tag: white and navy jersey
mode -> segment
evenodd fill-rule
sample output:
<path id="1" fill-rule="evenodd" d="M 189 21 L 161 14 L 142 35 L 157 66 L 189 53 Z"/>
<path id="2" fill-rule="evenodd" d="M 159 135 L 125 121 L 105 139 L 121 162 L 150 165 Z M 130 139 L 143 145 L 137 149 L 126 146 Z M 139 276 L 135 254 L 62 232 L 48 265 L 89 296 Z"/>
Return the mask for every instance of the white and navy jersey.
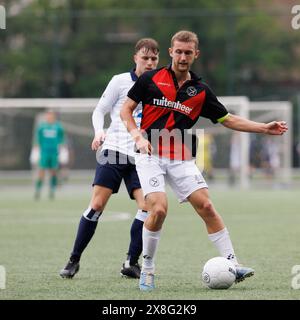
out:
<path id="1" fill-rule="evenodd" d="M 110 113 L 111 123 L 107 131 L 105 140 L 102 146 L 102 150 L 107 149 L 114 150 L 130 156 L 134 156 L 134 142 L 131 136 L 128 132 L 120 117 L 120 111 L 123 104 L 127 98 L 127 94 L 130 89 L 138 78 L 133 70 L 132 71 L 113 76 L 113 77 L 107 86 L 96 107 L 93 113 L 93 124 L 95 133 L 103 131 L 104 119 L 104 114 Z M 140 103 L 132 114 L 138 127 L 140 127 L 142 112 L 142 106 Z"/>

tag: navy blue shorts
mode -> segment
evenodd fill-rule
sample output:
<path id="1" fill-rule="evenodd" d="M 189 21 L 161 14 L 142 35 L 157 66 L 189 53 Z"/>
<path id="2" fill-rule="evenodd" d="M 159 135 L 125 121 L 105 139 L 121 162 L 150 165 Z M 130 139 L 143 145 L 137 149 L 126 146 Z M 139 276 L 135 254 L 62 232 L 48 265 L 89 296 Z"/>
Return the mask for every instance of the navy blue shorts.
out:
<path id="1" fill-rule="evenodd" d="M 93 186 L 96 185 L 102 186 L 111 189 L 115 193 L 117 193 L 120 187 L 123 178 L 129 195 L 131 199 L 134 199 L 133 194 L 133 190 L 141 188 L 140 182 L 137 174 L 136 169 L 133 158 L 127 155 L 120 153 L 116 151 L 106 149 L 102 150 L 99 156 L 97 156 L 97 164 L 95 176 Z"/>

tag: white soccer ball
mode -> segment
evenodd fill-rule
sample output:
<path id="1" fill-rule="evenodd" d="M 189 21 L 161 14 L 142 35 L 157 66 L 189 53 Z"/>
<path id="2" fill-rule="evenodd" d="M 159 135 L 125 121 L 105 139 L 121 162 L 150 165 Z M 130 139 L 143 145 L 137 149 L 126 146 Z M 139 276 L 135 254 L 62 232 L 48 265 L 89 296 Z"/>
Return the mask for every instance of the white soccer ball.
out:
<path id="1" fill-rule="evenodd" d="M 229 289 L 234 282 L 236 278 L 236 268 L 234 264 L 226 258 L 222 257 L 214 257 L 206 262 L 203 268 L 202 275 L 202 280 L 204 284 L 208 287 L 212 289 Z"/>

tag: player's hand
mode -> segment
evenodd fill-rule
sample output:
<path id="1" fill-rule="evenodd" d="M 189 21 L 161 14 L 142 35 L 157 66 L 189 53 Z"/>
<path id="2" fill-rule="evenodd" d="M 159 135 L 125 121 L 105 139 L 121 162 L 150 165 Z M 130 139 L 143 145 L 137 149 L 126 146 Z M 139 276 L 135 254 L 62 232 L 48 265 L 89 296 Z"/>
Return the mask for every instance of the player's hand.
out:
<path id="1" fill-rule="evenodd" d="M 101 146 L 103 143 L 105 139 L 106 135 L 104 132 L 99 132 L 101 133 L 97 133 L 94 138 L 91 145 L 91 149 L 95 151 L 97 151 L 100 146 L 101 148 Z"/>
<path id="2" fill-rule="evenodd" d="M 284 121 L 274 121 L 267 124 L 267 131 L 266 133 L 270 135 L 281 135 L 285 133 L 288 129 L 287 123 Z"/>
<path id="3" fill-rule="evenodd" d="M 149 141 L 141 136 L 137 138 L 135 142 L 136 142 L 136 146 L 140 153 L 145 154 L 151 155 L 153 149 Z"/>

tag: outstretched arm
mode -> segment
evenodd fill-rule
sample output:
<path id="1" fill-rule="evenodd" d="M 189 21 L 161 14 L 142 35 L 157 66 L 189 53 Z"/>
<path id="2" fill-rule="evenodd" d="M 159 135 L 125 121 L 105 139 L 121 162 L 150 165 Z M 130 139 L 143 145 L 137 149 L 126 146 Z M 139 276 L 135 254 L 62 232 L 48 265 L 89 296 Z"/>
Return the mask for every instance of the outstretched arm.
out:
<path id="1" fill-rule="evenodd" d="M 122 120 L 128 131 L 131 135 L 136 144 L 137 149 L 142 153 L 146 153 L 150 154 L 152 150 L 152 147 L 149 141 L 143 137 L 141 131 L 139 130 L 138 129 L 132 114 L 134 110 L 137 106 L 137 103 L 133 100 L 129 98 L 127 98 L 122 107 L 120 112 L 120 116 Z"/>
<path id="2" fill-rule="evenodd" d="M 281 135 L 285 133 L 288 129 L 287 125 L 285 121 L 274 121 L 267 123 L 261 123 L 249 120 L 236 115 L 229 114 L 222 123 L 225 127 L 235 130 L 239 131 L 257 133 L 262 133 L 272 135 Z"/>

